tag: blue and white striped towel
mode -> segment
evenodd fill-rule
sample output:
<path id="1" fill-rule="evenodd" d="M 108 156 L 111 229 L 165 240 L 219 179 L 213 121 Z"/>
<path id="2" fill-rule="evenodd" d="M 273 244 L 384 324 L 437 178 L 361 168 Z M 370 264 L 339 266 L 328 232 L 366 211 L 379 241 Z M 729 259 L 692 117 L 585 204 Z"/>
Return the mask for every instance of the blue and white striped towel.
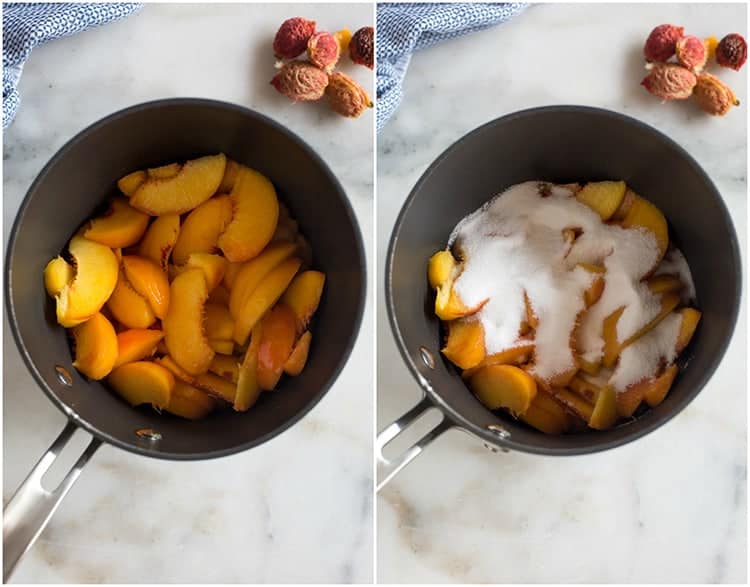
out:
<path id="1" fill-rule="evenodd" d="M 377 6 L 376 48 L 377 60 L 377 129 L 381 129 L 398 107 L 402 98 L 402 83 L 408 67 L 411 55 L 414 51 L 428 47 L 441 41 L 486 28 L 506 21 L 518 14 L 527 6 L 522 3 L 384 3 Z"/>
<path id="2" fill-rule="evenodd" d="M 92 27 L 107 23 L 130 15 L 141 7 L 140 3 L 17 3 L 3 3 L 3 128 L 7 128 L 13 119 L 20 104 L 20 98 L 17 88 L 25 63 L 34 47 L 54 39 L 75 34 Z"/>

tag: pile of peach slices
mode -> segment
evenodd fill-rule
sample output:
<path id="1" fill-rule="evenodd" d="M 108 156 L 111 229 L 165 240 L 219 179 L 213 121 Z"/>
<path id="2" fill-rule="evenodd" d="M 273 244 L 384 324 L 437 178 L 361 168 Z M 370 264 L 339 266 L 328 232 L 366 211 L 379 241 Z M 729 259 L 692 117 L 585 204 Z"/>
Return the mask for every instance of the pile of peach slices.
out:
<path id="1" fill-rule="evenodd" d="M 510 188 L 458 223 L 445 250 L 434 253 L 429 262 L 427 278 L 436 291 L 435 310 L 447 332 L 442 354 L 462 371 L 462 376 L 479 401 L 492 410 L 502 410 L 547 434 L 607 429 L 649 407 L 656 407 L 667 395 L 678 372 L 677 358 L 690 342 L 702 314 L 692 306 L 696 294 L 685 256 L 670 242 L 667 222 L 660 209 L 618 180 L 578 184 L 557 185 L 544 182 L 527 182 Z"/>
<path id="2" fill-rule="evenodd" d="M 323 273 L 309 269 L 313 252 L 284 205 L 280 203 L 272 183 L 261 174 L 220 154 L 130 173 L 116 183 L 123 195 L 114 196 L 106 213 L 86 223 L 70 240 L 66 252 L 49 262 L 44 272 L 46 290 L 56 301 L 57 322 L 70 330 L 74 341 L 75 367 L 92 380 L 106 379 L 110 387 L 132 405 L 146 404 L 188 419 L 202 419 L 214 409 L 229 405 L 238 411 L 247 411 L 258 399 L 262 391 L 275 389 L 282 375 L 298 376 L 305 366 L 311 341 L 310 321 L 319 304 L 325 280 Z"/>

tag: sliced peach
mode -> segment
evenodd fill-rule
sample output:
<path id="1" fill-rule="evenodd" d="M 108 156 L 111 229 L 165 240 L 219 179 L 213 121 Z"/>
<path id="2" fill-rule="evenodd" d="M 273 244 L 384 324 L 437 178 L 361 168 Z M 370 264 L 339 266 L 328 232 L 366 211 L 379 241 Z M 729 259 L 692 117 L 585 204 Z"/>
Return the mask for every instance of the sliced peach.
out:
<path id="1" fill-rule="evenodd" d="M 233 406 L 235 411 L 246 411 L 255 404 L 262 391 L 259 385 L 257 374 L 258 354 L 262 337 L 262 328 L 263 324 L 260 320 L 252 330 L 250 341 L 239 370 L 236 392 Z"/>
<path id="2" fill-rule="evenodd" d="M 680 354 L 688 345 L 694 334 L 702 315 L 701 312 L 693 308 L 686 307 L 681 309 L 678 311 L 682 316 L 682 320 L 678 336 L 676 347 L 677 354 Z"/>
<path id="3" fill-rule="evenodd" d="M 594 409 L 593 405 L 581 396 L 565 388 L 555 388 L 552 392 L 556 400 L 584 421 L 589 421 Z"/>
<path id="4" fill-rule="evenodd" d="M 163 334 L 160 330 L 138 329 L 129 329 L 117 334 L 117 341 L 118 349 L 117 358 L 114 367 L 118 367 L 126 363 L 144 359 L 153 355 L 156 350 L 158 343 L 163 339 Z"/>
<path id="5" fill-rule="evenodd" d="M 236 263 L 228 262 L 227 265 L 223 282 L 226 288 L 231 291 L 233 287 L 235 281 L 241 269 L 244 267 L 245 263 Z"/>
<path id="6" fill-rule="evenodd" d="M 640 198 L 631 188 L 627 188 L 623 199 L 620 205 L 610 219 L 611 222 L 618 222 L 624 219 L 627 214 L 630 210 L 636 198 Z"/>
<path id="7" fill-rule="evenodd" d="M 667 395 L 678 372 L 678 368 L 675 364 L 665 368 L 665 371 L 648 386 L 644 393 L 644 398 L 647 404 L 653 408 L 660 404 L 664 400 Z"/>
<path id="8" fill-rule="evenodd" d="M 231 192 L 235 184 L 237 176 L 241 167 L 241 165 L 231 159 L 227 158 L 227 160 L 224 175 L 220 184 L 217 190 L 217 192 L 222 194 Z"/>
<path id="9" fill-rule="evenodd" d="M 293 376 L 297 376 L 303 371 L 307 361 L 311 342 L 312 335 L 310 331 L 305 331 L 296 342 L 294 347 L 283 367 L 284 372 L 288 375 Z"/>
<path id="10" fill-rule="evenodd" d="M 264 176 L 256 171 L 243 166 L 238 172 L 236 180 L 230 195 L 233 206 L 233 215 L 231 221 L 219 238 L 218 244 L 227 259 L 232 262 L 246 261 L 258 255 L 270 241 L 275 231 L 279 212 L 278 200 L 272 183 Z"/>
<path id="11" fill-rule="evenodd" d="M 519 415 L 519 419 L 533 427 L 547 434 L 557 435 L 568 431 L 571 426 L 571 418 L 564 408 L 545 392 L 541 390 L 537 390 L 537 392 L 529 407 L 524 413 Z"/>
<path id="12" fill-rule="evenodd" d="M 594 362 L 589 361 L 585 359 L 580 355 L 578 355 L 577 360 L 579 368 L 586 373 L 596 376 L 599 372 L 601 367 L 601 362 L 598 361 Z"/>
<path id="13" fill-rule="evenodd" d="M 255 258 L 243 264 L 241 268 L 233 280 L 230 296 L 229 309 L 233 316 L 237 317 L 248 297 L 257 287 L 268 273 L 287 259 L 294 253 L 295 245 L 290 243 L 283 243 L 270 246 Z"/>
<path id="14" fill-rule="evenodd" d="M 488 355 L 478 364 L 473 368 L 465 370 L 462 375 L 465 378 L 470 378 L 475 372 L 484 367 L 491 365 L 503 365 L 507 364 L 514 365 L 518 365 L 527 361 L 534 350 L 534 343 L 527 339 L 520 339 L 516 346 Z"/>
<path id="15" fill-rule="evenodd" d="M 436 252 L 430 259 L 428 265 L 428 279 L 431 287 L 436 288 L 447 282 L 452 281 L 456 270 L 456 261 L 452 254 L 449 250 L 445 250 Z"/>
<path id="16" fill-rule="evenodd" d="M 192 420 L 198 420 L 203 418 L 213 411 L 215 406 L 215 402 L 213 398 L 204 392 L 184 382 L 177 380 L 172 389 L 170 400 L 168 404 L 164 409 L 168 412 L 181 417 Z"/>
<path id="17" fill-rule="evenodd" d="M 195 376 L 194 376 L 183 369 L 178 365 L 170 355 L 165 355 L 165 356 L 156 358 L 154 362 L 160 365 L 169 371 L 176 378 L 189 384 L 193 385 L 195 381 Z"/>
<path id="18" fill-rule="evenodd" d="M 152 325 L 156 321 L 156 317 L 151 306 L 146 299 L 135 291 L 129 283 L 125 276 L 123 271 L 121 271 L 114 290 L 107 303 L 107 307 L 115 319 L 128 328 L 145 329 Z"/>
<path id="19" fill-rule="evenodd" d="M 175 264 L 184 265 L 191 253 L 214 253 L 218 251 L 217 245 L 219 237 L 232 219 L 232 202 L 229 196 L 224 195 L 211 198 L 201 204 L 190 213 L 183 222 L 177 242 L 173 251 L 173 260 Z"/>
<path id="20" fill-rule="evenodd" d="M 76 271 L 73 280 L 63 287 L 56 297 L 57 307 L 57 320 L 63 326 L 68 327 L 78 325 L 100 310 L 112 293 L 117 282 L 119 270 L 116 257 L 110 248 L 80 236 L 74 236 L 69 243 L 68 249 L 75 262 Z"/>
<path id="21" fill-rule="evenodd" d="M 150 168 L 146 171 L 148 176 L 153 178 L 160 179 L 166 179 L 171 178 L 177 175 L 180 171 L 182 167 L 178 162 L 169 164 L 154 168 Z"/>
<path id="22" fill-rule="evenodd" d="M 234 340 L 218 339 L 213 339 L 209 338 L 208 341 L 209 346 L 217 353 L 223 355 L 232 355 L 234 352 Z"/>
<path id="23" fill-rule="evenodd" d="M 590 404 L 595 404 L 599 391 L 599 387 L 579 376 L 575 376 L 568 385 L 569 389 L 577 394 Z"/>
<path id="24" fill-rule="evenodd" d="M 618 418 L 616 398 L 616 391 L 610 386 L 604 386 L 600 391 L 590 419 L 588 421 L 589 427 L 599 430 L 605 430 L 612 427 L 616 423 Z"/>
<path id="25" fill-rule="evenodd" d="M 293 349 L 296 337 L 296 318 L 294 313 L 285 303 L 279 303 L 270 310 L 263 318 L 262 335 L 258 351 L 257 368 L 257 376 L 258 384 L 262 390 L 271 390 L 275 388 L 283 373 L 284 365 L 289 358 Z"/>
<path id="26" fill-rule="evenodd" d="M 201 269 L 205 274 L 208 289 L 210 293 L 221 283 L 224 276 L 227 264 L 226 259 L 218 255 L 203 253 L 192 253 L 184 266 L 178 266 L 170 265 L 172 278 L 176 275 L 188 269 L 195 268 Z"/>
<path id="27" fill-rule="evenodd" d="M 175 381 L 173 375 L 165 368 L 153 362 L 145 361 L 137 361 L 125 364 L 112 371 L 107 380 L 112 388 L 133 406 L 144 404 L 150 404 L 158 409 L 165 409 L 169 404 Z"/>
<path id="28" fill-rule="evenodd" d="M 240 346 L 244 345 L 251 331 L 255 325 L 262 317 L 280 298 L 297 272 L 301 264 L 300 260 L 294 257 L 284 261 L 269 272 L 263 280 L 247 298 L 240 313 L 235 319 L 234 339 Z"/>
<path id="29" fill-rule="evenodd" d="M 118 187 L 123 194 L 128 197 L 131 197 L 142 183 L 146 180 L 147 176 L 146 171 L 140 170 L 128 174 L 120 179 L 117 183 Z"/>
<path id="30" fill-rule="evenodd" d="M 166 272 L 170 257 L 178 238 L 180 230 L 180 218 L 178 214 L 166 214 L 156 218 L 149 227 L 139 245 L 138 254 L 143 257 L 148 258 L 160 266 L 162 270 Z"/>
<path id="31" fill-rule="evenodd" d="M 166 345 L 171 356 L 181 368 L 194 375 L 205 372 L 213 359 L 215 352 L 209 345 L 204 329 L 204 307 L 208 294 L 205 277 L 202 271 L 197 269 L 191 269 L 177 276 L 171 284 L 170 295 L 171 302 L 167 314 L 162 322 Z"/>
<path id="32" fill-rule="evenodd" d="M 234 383 L 237 383 L 239 374 L 240 362 L 237 357 L 225 355 L 217 354 L 214 358 L 209 366 L 209 371 Z"/>
<path id="33" fill-rule="evenodd" d="M 91 379 L 98 380 L 107 376 L 112 370 L 115 365 L 118 353 L 117 348 L 117 337 L 114 328 L 107 318 L 98 312 L 85 322 L 75 327 L 72 331 L 75 341 L 75 360 L 72 366 Z"/>
<path id="34" fill-rule="evenodd" d="M 224 340 L 231 341 L 234 329 L 234 321 L 227 307 L 215 304 L 207 304 L 205 306 L 205 329 L 206 335 L 209 339 Z"/>
<path id="35" fill-rule="evenodd" d="M 44 273 L 45 288 L 51 297 L 57 296 L 65 286 L 71 283 L 75 274 L 73 267 L 60 256 L 58 256 L 50 261 L 45 268 Z"/>
<path id="36" fill-rule="evenodd" d="M 481 403 L 491 410 L 502 408 L 508 409 L 512 414 L 517 415 L 525 413 L 537 392 L 537 386 L 535 380 L 527 373 L 518 367 L 510 365 L 493 365 L 484 368 L 475 373 L 470 380 L 470 387 Z"/>
<path id="37" fill-rule="evenodd" d="M 627 186 L 624 181 L 602 181 L 587 183 L 576 195 L 577 200 L 586 205 L 598 213 L 603 221 L 609 220 L 620 206 L 624 198 Z"/>
<path id="38" fill-rule="evenodd" d="M 220 284 L 211 292 L 208 299 L 208 303 L 218 304 L 228 307 L 230 298 L 230 294 L 228 289 L 224 285 Z"/>
<path id="39" fill-rule="evenodd" d="M 658 255 L 654 265 L 659 263 L 663 257 L 667 249 L 669 243 L 668 228 L 666 220 L 663 214 L 657 207 L 647 200 L 636 195 L 628 211 L 620 222 L 621 226 L 625 228 L 642 228 L 650 232 L 656 240 L 658 251 Z"/>
<path id="40" fill-rule="evenodd" d="M 471 315 L 477 312 L 483 305 L 483 303 L 473 308 L 467 307 L 456 293 L 451 282 L 447 282 L 437 288 L 436 293 L 435 308 L 435 312 L 438 317 L 443 320 L 451 320 Z"/>
<path id="41" fill-rule="evenodd" d="M 114 197 L 111 202 L 109 208 L 103 216 L 93 219 L 83 231 L 82 235 L 90 240 L 113 248 L 130 246 L 138 242 L 148 227 L 149 216 L 131 206 L 124 197 Z"/>
<path id="42" fill-rule="evenodd" d="M 136 190 L 131 197 L 130 204 L 137 209 L 152 215 L 158 215 L 170 213 L 182 214 L 191 210 L 212 196 L 216 191 L 223 177 L 226 164 L 226 158 L 224 154 L 204 157 L 186 162 L 175 176 L 167 178 L 148 177 Z"/>
<path id="43" fill-rule="evenodd" d="M 295 277 L 282 297 L 282 301 L 291 308 L 296 317 L 298 332 L 303 332 L 307 327 L 310 320 L 319 306 L 325 282 L 325 274 L 318 271 L 308 270 L 300 273 Z"/>
<path id="44" fill-rule="evenodd" d="M 196 376 L 192 384 L 196 387 L 215 397 L 223 400 L 229 403 L 233 403 L 236 395 L 236 385 L 222 377 L 206 372 Z"/>
<path id="45" fill-rule="evenodd" d="M 531 301 L 526 292 L 524 292 L 524 301 L 526 312 L 526 322 L 531 330 L 536 330 L 539 324 L 539 320 L 537 315 L 534 309 Z"/>
<path id="46" fill-rule="evenodd" d="M 583 263 L 577 265 L 593 275 L 591 284 L 584 292 L 584 297 L 585 307 L 588 308 L 595 304 L 600 298 L 603 292 L 605 284 L 604 276 L 606 269 L 601 266 Z"/>
<path id="47" fill-rule="evenodd" d="M 616 403 L 618 416 L 622 418 L 628 418 L 632 416 L 641 404 L 644 398 L 644 394 L 649 380 L 648 380 L 628 386 L 626 389 L 616 392 Z"/>
<path id="48" fill-rule="evenodd" d="M 648 283 L 649 290 L 654 294 L 673 293 L 679 292 L 683 287 L 682 283 L 677 277 L 669 275 L 660 275 L 649 278 Z"/>
<path id="49" fill-rule="evenodd" d="M 166 316 L 170 302 L 170 285 L 166 275 L 158 264 L 148 259 L 134 255 L 127 255 L 122 257 L 122 265 L 125 276 L 132 287 L 136 292 L 146 299 L 155 315 L 162 320 Z"/>
<path id="50" fill-rule="evenodd" d="M 479 320 L 458 319 L 447 323 L 448 333 L 445 345 L 441 351 L 447 359 L 462 369 L 470 369 L 478 365 L 485 357 L 485 347 L 484 328 Z"/>

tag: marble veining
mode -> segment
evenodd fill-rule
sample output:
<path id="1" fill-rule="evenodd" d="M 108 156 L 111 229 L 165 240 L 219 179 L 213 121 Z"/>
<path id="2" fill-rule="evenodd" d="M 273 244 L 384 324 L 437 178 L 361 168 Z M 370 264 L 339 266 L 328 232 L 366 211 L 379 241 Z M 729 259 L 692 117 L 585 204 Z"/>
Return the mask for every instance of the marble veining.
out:
<path id="1" fill-rule="evenodd" d="M 641 440 L 609 452 L 582 457 L 556 459 L 515 453 L 491 453 L 476 439 L 453 429 L 443 435 L 387 486 L 377 498 L 377 567 L 379 582 L 607 583 L 612 582 L 745 582 L 747 578 L 746 308 L 743 304 L 734 336 L 724 360 L 704 391 L 679 417 Z M 661 104 L 638 85 L 643 76 L 642 44 L 651 27 L 666 22 L 684 25 L 689 33 L 703 36 L 745 31 L 746 5 L 673 4 L 665 5 L 550 4 L 534 6 L 510 22 L 415 54 L 405 81 L 403 104 L 378 137 L 378 192 L 377 241 L 378 269 L 381 276 L 390 233 L 404 199 L 429 164 L 455 141 L 474 128 L 501 115 L 529 107 L 556 104 L 584 104 L 613 109 L 651 124 L 681 144 L 706 170 L 722 194 L 733 219 L 746 258 L 747 72 L 722 71 L 720 76 L 734 88 L 744 105 L 724 118 L 707 117 L 691 103 Z M 378 430 L 419 401 L 419 390 L 395 348 L 385 310 L 383 290 L 378 288 Z"/>
<path id="2" fill-rule="evenodd" d="M 297 425 L 261 447 L 231 457 L 205 462 L 164 462 L 146 459 L 106 446 L 97 453 L 13 578 L 14 582 L 97 583 L 371 582 L 372 576 L 372 313 L 368 305 L 358 342 L 343 373 L 325 398 Z M 87 125 L 116 110 L 150 99 L 178 96 L 195 96 L 227 100 L 254 108 L 290 127 L 316 149 L 341 181 L 349 195 L 365 239 L 368 264 L 372 262 L 373 112 L 369 111 L 356 121 L 340 118 L 323 104 L 293 104 L 277 94 L 268 82 L 274 74 L 271 42 L 277 26 L 289 16 L 303 15 L 332 30 L 370 25 L 374 21 L 372 5 L 149 4 L 131 18 L 36 48 L 27 64 L 20 86 L 24 103 L 4 139 L 4 242 L 21 201 L 36 174 L 62 144 Z M 65 424 L 63 416 L 50 404 L 28 373 L 4 324 L 4 502 Z M 343 69 L 372 91 L 372 75 L 368 69 L 348 64 Z M 85 446 L 86 435 L 81 432 L 75 446 Z"/>

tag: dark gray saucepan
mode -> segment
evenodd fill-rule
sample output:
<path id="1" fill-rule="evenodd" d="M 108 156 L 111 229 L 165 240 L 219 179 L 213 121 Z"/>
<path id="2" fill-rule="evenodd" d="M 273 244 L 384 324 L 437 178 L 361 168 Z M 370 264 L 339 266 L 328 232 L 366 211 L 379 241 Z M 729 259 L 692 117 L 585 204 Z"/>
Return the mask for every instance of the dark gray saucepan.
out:
<path id="1" fill-rule="evenodd" d="M 134 106 L 99 121 L 73 138 L 52 158 L 29 189 L 15 221 L 9 241 L 6 263 L 6 300 L 11 329 L 27 367 L 50 400 L 69 418 L 70 424 L 8 504 L 4 515 L 5 577 L 34 540 L 88 459 L 102 441 L 145 456 L 182 460 L 221 457 L 252 448 L 279 434 L 303 417 L 327 392 L 348 358 L 360 326 L 366 294 L 366 266 L 360 230 L 344 190 L 321 158 L 298 137 L 277 123 L 253 111 L 231 104 L 203 99 L 168 99 Z M 149 408 L 133 409 L 99 382 L 88 381 L 72 367 L 71 351 L 65 330 L 56 323 L 54 303 L 45 293 L 42 275 L 47 262 L 62 251 L 75 230 L 116 190 L 116 180 L 130 171 L 219 152 L 268 175 L 312 246 L 316 267 L 327 274 L 326 288 L 317 313 L 308 365 L 300 377 L 284 379 L 278 392 L 264 394 L 252 410 L 241 414 L 226 409 L 196 423 L 157 413 Z M 41 489 L 39 479 L 78 425 L 94 435 L 92 443 L 61 486 L 50 494 Z M 71 376 L 68 384 L 59 371 L 60 367 Z"/>
<path id="2" fill-rule="evenodd" d="M 421 177 L 404 204 L 393 231 L 386 261 L 386 303 L 391 326 L 404 361 L 424 391 L 424 398 L 416 407 L 381 432 L 377 444 L 381 487 L 438 435 L 454 426 L 469 432 L 493 447 L 545 455 L 578 455 L 611 449 L 649 433 L 679 413 L 701 391 L 721 361 L 735 326 L 741 298 L 741 265 L 736 233 L 722 198 L 707 175 L 683 148 L 656 130 L 632 118 L 601 109 L 572 106 L 553 106 L 522 111 L 497 119 L 469 133 L 444 152 Z M 657 408 L 639 413 L 637 418 L 607 431 L 555 436 L 545 435 L 509 417 L 486 410 L 463 383 L 457 370 L 440 356 L 441 336 L 439 320 L 433 315 L 434 295 L 426 282 L 426 262 L 434 252 L 444 247 L 455 223 L 506 187 L 535 178 L 559 183 L 620 178 L 663 210 L 670 226 L 670 236 L 685 253 L 695 282 L 698 304 L 703 316 L 693 340 L 678 361 L 681 370 L 668 397 Z M 427 409 L 435 407 L 443 413 L 441 423 L 395 460 L 383 457 L 382 448 Z"/>

